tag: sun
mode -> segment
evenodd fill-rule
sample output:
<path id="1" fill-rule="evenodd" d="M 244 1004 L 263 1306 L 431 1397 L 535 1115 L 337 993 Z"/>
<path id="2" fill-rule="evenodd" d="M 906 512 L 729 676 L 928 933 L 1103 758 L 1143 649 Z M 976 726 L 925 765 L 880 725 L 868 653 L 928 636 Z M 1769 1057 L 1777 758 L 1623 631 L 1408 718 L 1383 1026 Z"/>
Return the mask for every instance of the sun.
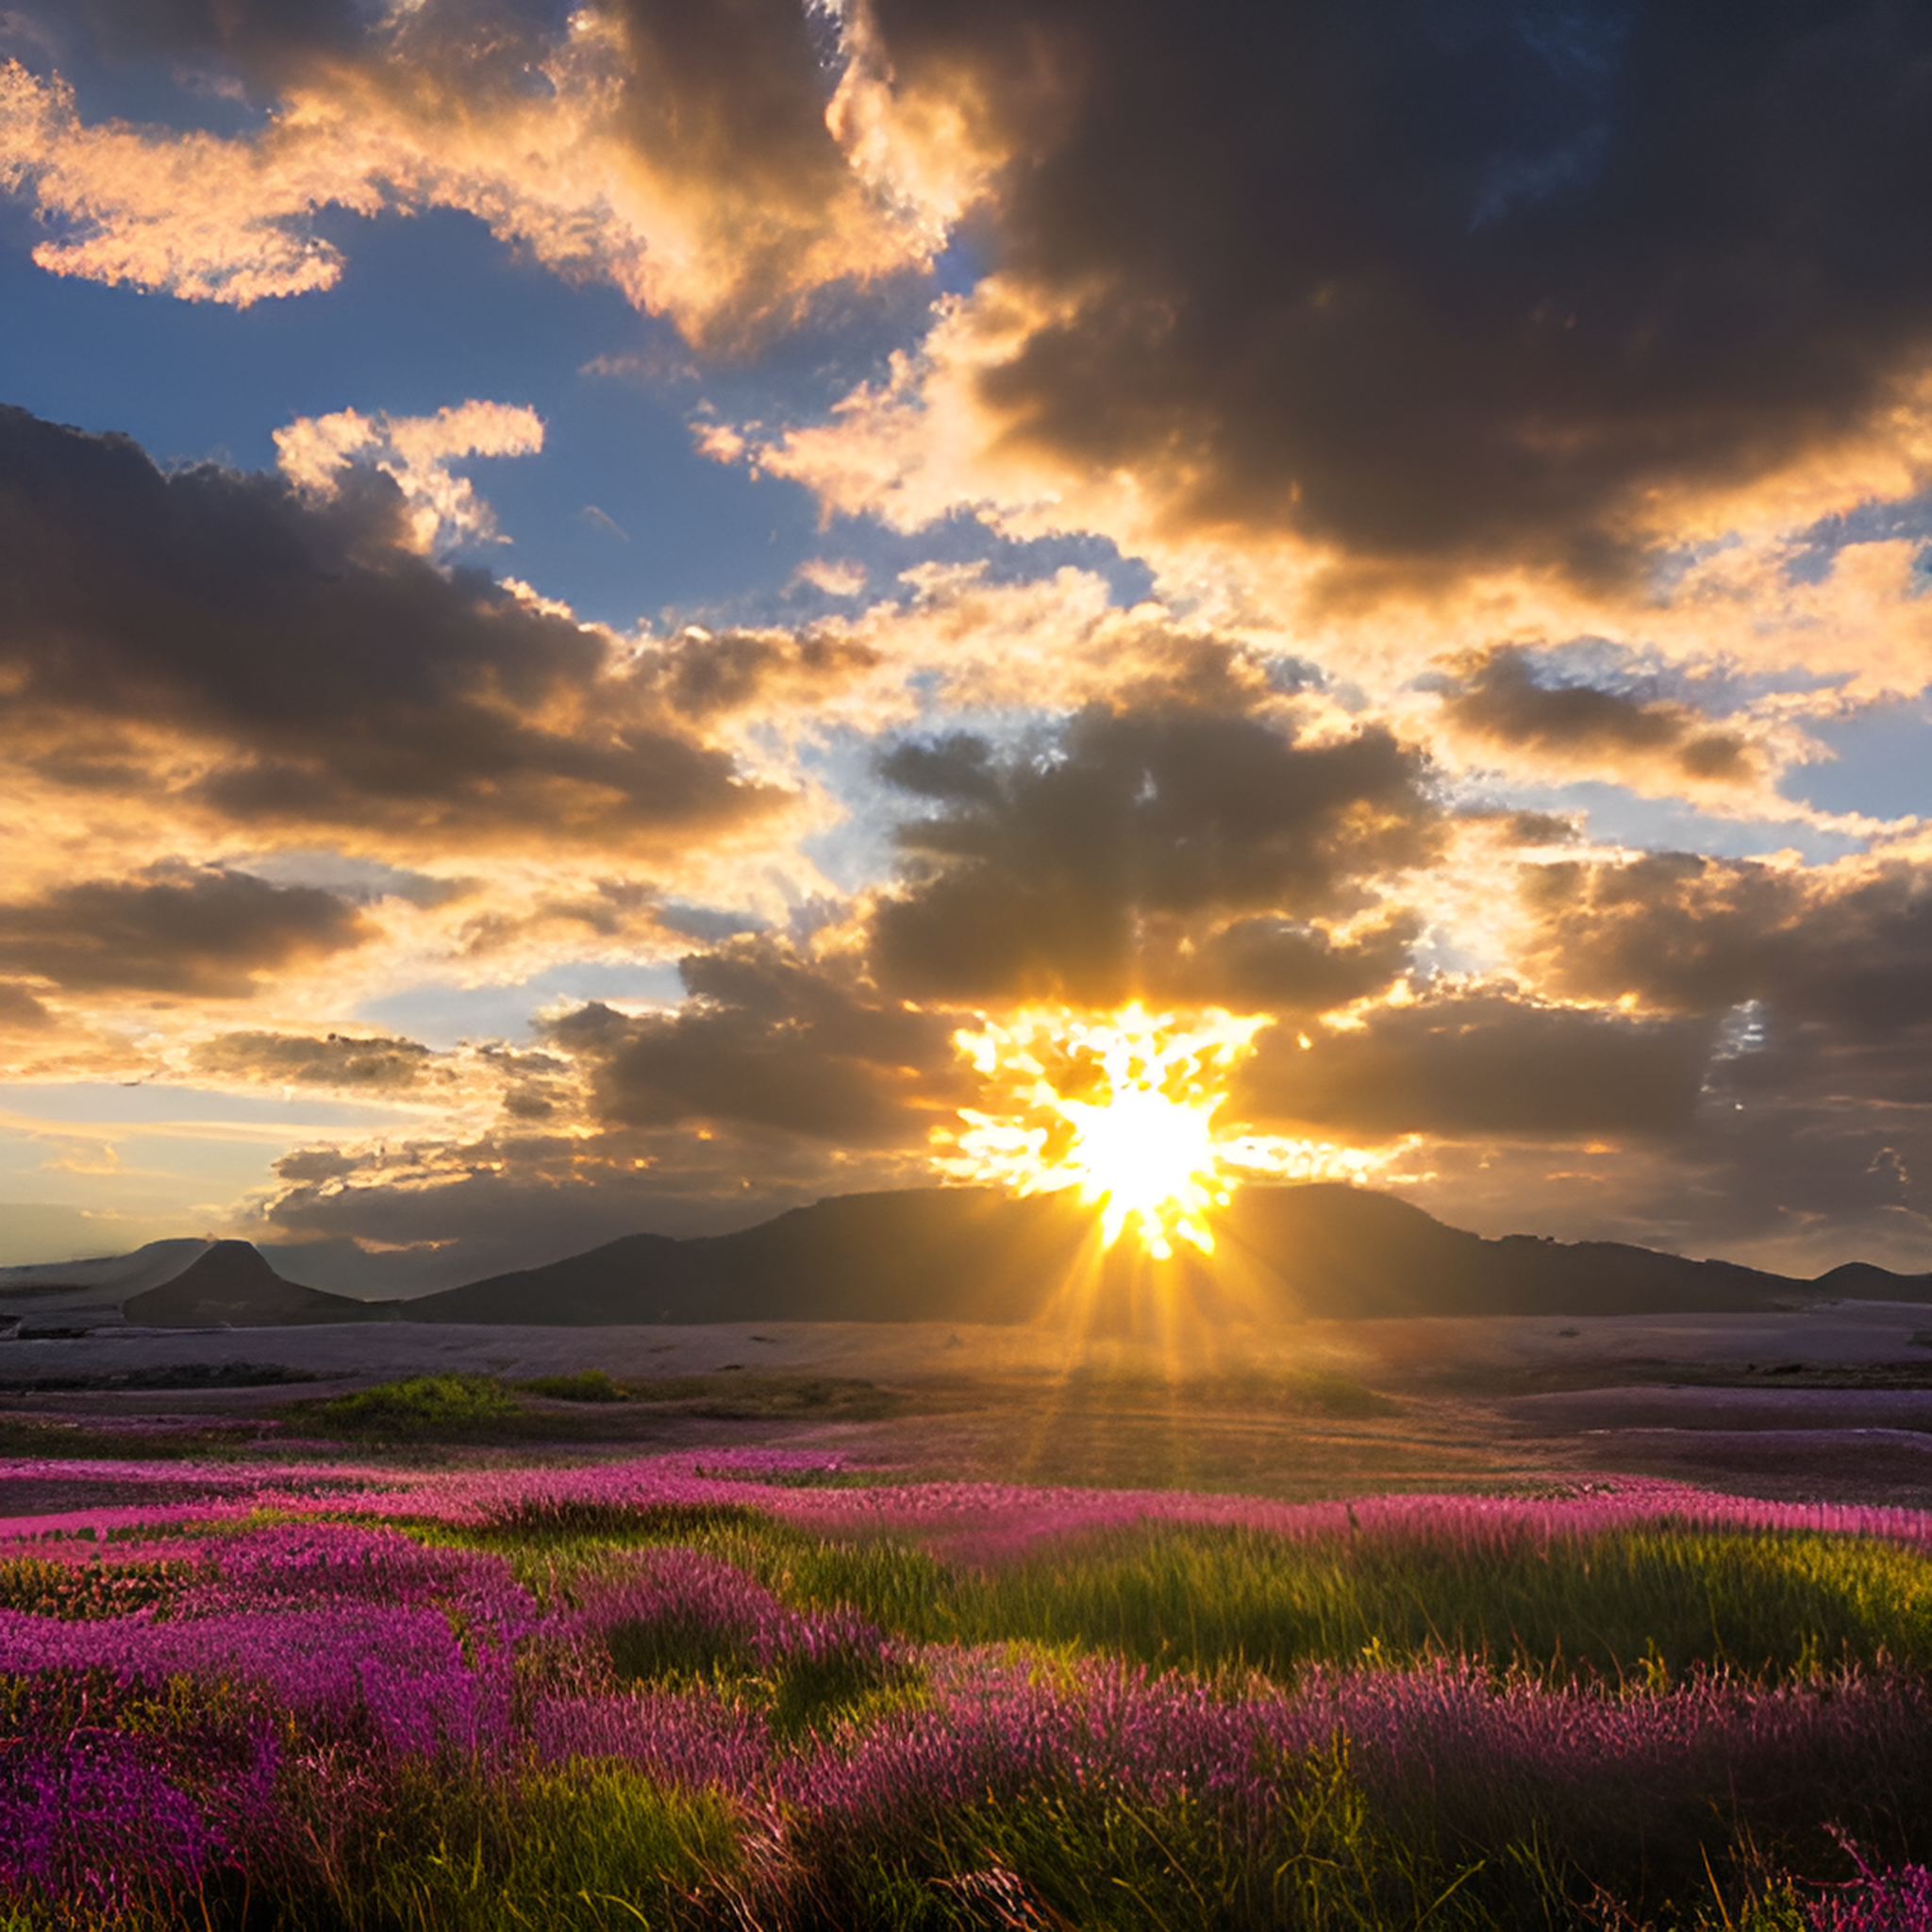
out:
<path id="1" fill-rule="evenodd" d="M 963 1127 L 937 1136 L 951 1151 L 938 1164 L 958 1178 L 1006 1185 L 1021 1195 L 1077 1189 L 1083 1201 L 1101 1208 L 1103 1240 L 1110 1247 L 1130 1226 L 1156 1259 L 1172 1259 L 1177 1239 L 1211 1255 L 1216 1241 L 1207 1216 L 1226 1204 L 1242 1176 L 1357 1179 L 1378 1161 L 1374 1155 L 1323 1143 L 1223 1130 L 1217 1119 L 1228 1101 L 1228 1080 L 1271 1019 L 1208 1008 L 1184 1023 L 1174 1012 L 1152 1013 L 1137 1002 L 1099 1015 L 1082 1015 L 1070 1008 L 1033 1008 L 955 1033 L 955 1043 L 990 1087 L 998 1109 L 960 1109 Z"/>

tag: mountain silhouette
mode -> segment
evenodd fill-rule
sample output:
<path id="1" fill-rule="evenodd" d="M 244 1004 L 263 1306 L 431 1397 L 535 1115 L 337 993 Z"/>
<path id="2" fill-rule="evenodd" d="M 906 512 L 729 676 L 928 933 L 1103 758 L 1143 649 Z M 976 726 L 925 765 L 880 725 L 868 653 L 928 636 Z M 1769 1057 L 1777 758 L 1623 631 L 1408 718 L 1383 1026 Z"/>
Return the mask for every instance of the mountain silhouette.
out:
<path id="1" fill-rule="evenodd" d="M 1144 1306 L 1183 1304 L 1204 1318 L 1289 1319 L 1499 1314 L 1607 1314 L 1749 1311 L 1820 1299 L 1813 1284 L 1722 1261 L 1695 1261 L 1622 1243 L 1564 1243 L 1527 1235 L 1491 1240 L 1450 1227 L 1394 1196 L 1335 1183 L 1242 1189 L 1217 1220 L 1217 1253 L 1209 1259 L 1184 1246 L 1171 1263 L 1150 1263 L 1130 1239 L 1101 1254 L 1094 1212 L 1065 1194 L 1019 1199 L 974 1188 L 919 1190 L 834 1197 L 730 1235 L 688 1240 L 628 1236 L 575 1257 L 409 1301 L 400 1310 L 410 1321 L 575 1324 L 764 1321 L 936 1321 L 1004 1324 L 1028 1321 L 1078 1302 L 1093 1325 L 1134 1326 Z M 1932 1277 L 1895 1276 L 1857 1263 L 1846 1286 L 1825 1286 L 1826 1294 L 1877 1294 L 1871 1278 L 1883 1275 L 1891 1299 L 1932 1299 Z"/>
<path id="2" fill-rule="evenodd" d="M 132 1256 L 8 1272 L 0 1295 L 52 1309 L 107 1290 L 130 1324 L 175 1327 L 252 1327 L 383 1321 L 558 1325 L 809 1321 L 1017 1324 L 1073 1310 L 1089 1328 L 1129 1332 L 1178 1311 L 1204 1320 L 1362 1319 L 1439 1315 L 1586 1315 L 1749 1312 L 1840 1298 L 1932 1303 L 1932 1278 L 1850 1261 L 1809 1282 L 1718 1260 L 1692 1260 L 1635 1246 L 1514 1235 L 1493 1240 L 1451 1227 L 1396 1196 L 1334 1183 L 1243 1188 L 1215 1219 L 1217 1252 L 1208 1258 L 1182 1243 L 1172 1262 L 1150 1262 L 1131 1238 L 1103 1253 L 1096 1212 L 1065 1193 L 1023 1199 L 965 1187 L 835 1196 L 732 1234 L 682 1240 L 640 1233 L 552 1263 L 407 1301 L 368 1301 L 291 1282 L 247 1241 L 155 1243 Z"/>
<path id="3" fill-rule="evenodd" d="M 393 1305 L 367 1303 L 298 1285 L 280 1276 L 250 1242 L 231 1240 L 213 1242 L 170 1280 L 133 1295 L 122 1305 L 125 1321 L 149 1326 L 211 1327 L 220 1325 L 258 1327 L 393 1318 Z"/>

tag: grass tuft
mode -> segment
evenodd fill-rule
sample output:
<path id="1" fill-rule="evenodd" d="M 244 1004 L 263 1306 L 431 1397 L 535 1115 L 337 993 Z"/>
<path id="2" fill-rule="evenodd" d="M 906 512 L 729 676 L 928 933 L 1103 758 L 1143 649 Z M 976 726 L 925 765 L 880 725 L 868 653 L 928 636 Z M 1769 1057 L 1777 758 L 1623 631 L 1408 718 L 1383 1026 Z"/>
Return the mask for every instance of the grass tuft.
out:
<path id="1" fill-rule="evenodd" d="M 547 1399 L 587 1403 L 617 1403 L 628 1400 L 625 1390 L 602 1370 L 591 1369 L 570 1374 L 550 1374 L 525 1379 L 514 1386 L 520 1391 Z"/>

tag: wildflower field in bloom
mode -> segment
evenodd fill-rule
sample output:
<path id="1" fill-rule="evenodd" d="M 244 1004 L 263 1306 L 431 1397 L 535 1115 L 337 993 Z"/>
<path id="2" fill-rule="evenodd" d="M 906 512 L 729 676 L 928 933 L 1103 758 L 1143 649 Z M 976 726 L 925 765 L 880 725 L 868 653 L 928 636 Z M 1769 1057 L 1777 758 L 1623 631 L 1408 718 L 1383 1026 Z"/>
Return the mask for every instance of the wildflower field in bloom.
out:
<path id="1" fill-rule="evenodd" d="M 1845 1932 L 1932 1927 L 1932 1513 L 1751 1501 L 1654 1481 L 1605 1477 L 1513 1496 L 1387 1495 L 1307 1505 L 1221 1495 L 902 1482 L 795 1451 L 722 1449 L 564 1468 L 60 1462 L 116 1504 L 0 1524 L 0 1927 L 385 1928 L 582 1927 L 1660 1927 Z"/>

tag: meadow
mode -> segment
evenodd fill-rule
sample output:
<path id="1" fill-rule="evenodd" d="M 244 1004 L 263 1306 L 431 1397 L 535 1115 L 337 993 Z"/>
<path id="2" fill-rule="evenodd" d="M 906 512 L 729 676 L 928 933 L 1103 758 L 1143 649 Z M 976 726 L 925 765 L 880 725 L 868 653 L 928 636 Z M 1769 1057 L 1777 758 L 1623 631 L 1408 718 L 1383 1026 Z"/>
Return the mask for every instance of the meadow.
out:
<path id="1" fill-rule="evenodd" d="M 402 1928 L 867 1927 L 1657 1927 L 1658 1932 L 1869 1932 L 1932 1925 L 1932 1515 L 1909 1509 L 1756 1501 L 1642 1477 L 1550 1481 L 1498 1494 L 1378 1494 L 1327 1502 L 991 1482 L 911 1481 L 799 1449 L 724 1447 L 602 1460 L 518 1450 L 502 1386 L 446 1376 L 362 1391 L 300 1411 L 338 1446 L 274 1459 L 13 1461 L 111 1499 L 0 1525 L 0 1927 Z M 536 1393 L 597 1407 L 622 1394 L 593 1374 Z M 408 1443 L 497 1440 L 484 1456 L 409 1455 Z"/>

